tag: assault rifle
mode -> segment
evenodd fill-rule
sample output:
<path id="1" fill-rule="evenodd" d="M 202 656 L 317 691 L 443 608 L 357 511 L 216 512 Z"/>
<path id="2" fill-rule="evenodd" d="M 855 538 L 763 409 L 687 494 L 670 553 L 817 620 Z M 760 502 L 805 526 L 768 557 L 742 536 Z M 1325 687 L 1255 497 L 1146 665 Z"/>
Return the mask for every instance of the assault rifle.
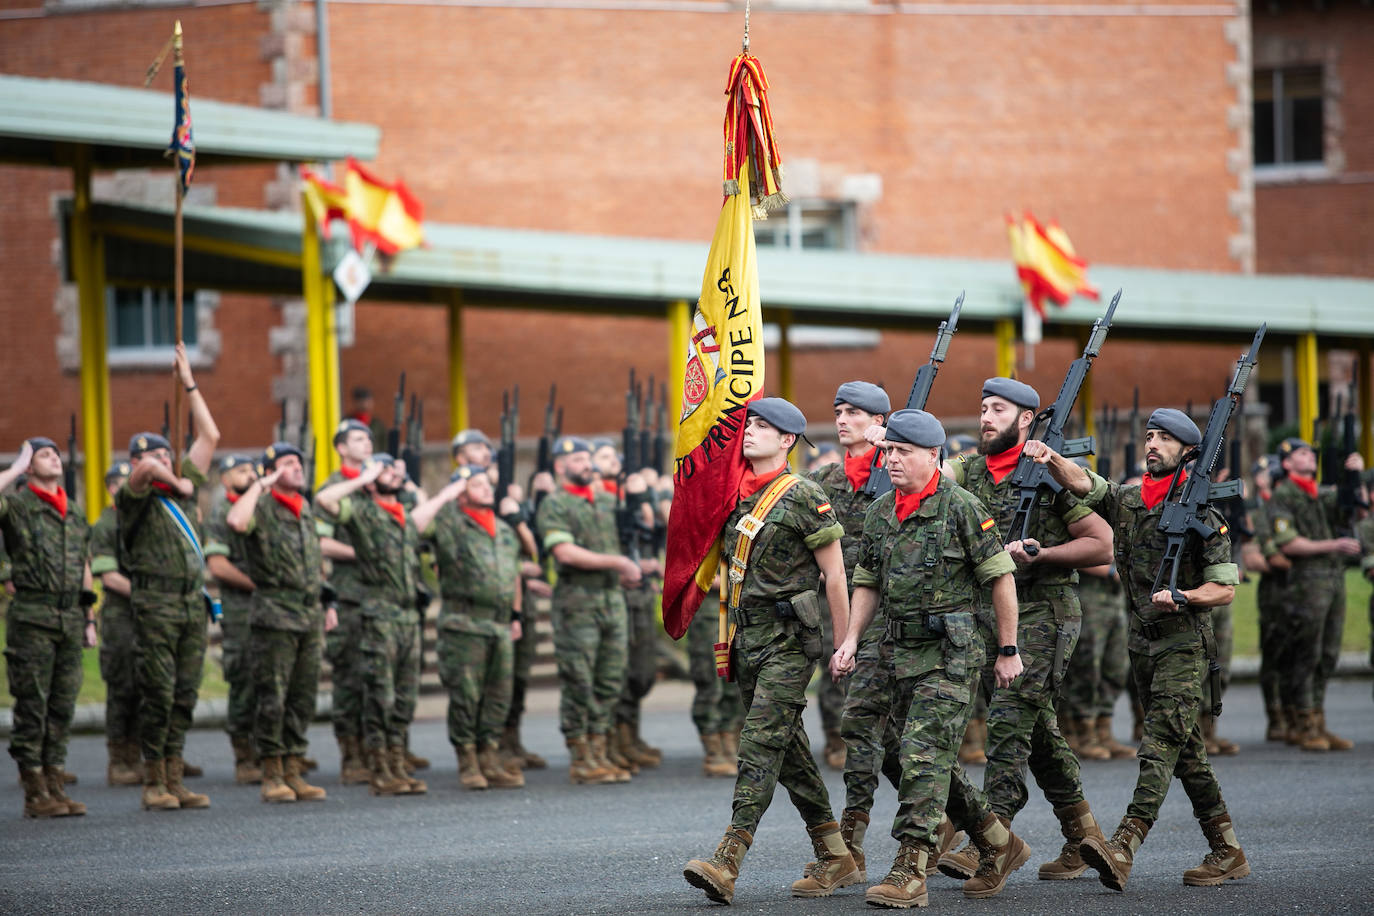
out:
<path id="1" fill-rule="evenodd" d="M 622 452 L 623 456 L 620 478 L 621 486 L 627 474 L 638 471 L 642 465 L 640 453 L 640 417 L 642 405 L 642 392 L 636 380 L 635 371 L 632 367 L 629 371 L 629 381 L 626 394 L 626 423 L 622 431 Z"/>
<path id="2" fill-rule="evenodd" d="M 164 416 L 160 431 L 162 437 L 170 443 L 171 428 L 170 417 L 170 403 L 164 400 Z"/>
<path id="3" fill-rule="evenodd" d="M 410 410 L 406 418 L 405 435 L 399 457 L 404 463 L 407 470 L 407 475 L 418 487 L 420 483 L 423 441 L 423 402 L 412 392 L 410 403 Z"/>
<path id="4" fill-rule="evenodd" d="M 653 465 L 656 470 L 663 474 L 665 465 L 671 446 L 670 435 L 667 424 L 667 387 L 666 382 L 661 382 L 659 399 L 655 409 L 655 434 L 653 446 Z"/>
<path id="5" fill-rule="evenodd" d="M 280 420 L 277 428 L 276 441 L 286 441 L 288 428 L 288 399 L 284 398 L 280 402 Z"/>
<path id="6" fill-rule="evenodd" d="M 1337 480 L 1337 507 L 1343 525 L 1352 536 L 1356 511 L 1369 508 L 1369 503 L 1361 488 L 1361 472 L 1345 468 L 1343 463 L 1345 459 L 1357 450 L 1354 412 L 1347 410 L 1342 417 L 1342 442 L 1340 457 L 1342 462 Z"/>
<path id="7" fill-rule="evenodd" d="M 496 457 L 498 476 L 496 499 L 498 505 L 507 496 L 514 479 L 516 442 L 518 427 L 519 397 L 519 385 L 513 388 L 513 394 L 509 391 L 503 391 L 502 400 L 502 411 L 500 419 L 500 444 Z"/>
<path id="8" fill-rule="evenodd" d="M 946 355 L 956 329 L 966 293 L 961 291 L 947 319 L 938 326 L 929 361 L 918 369 L 905 405 L 905 409 L 924 409 L 935 378 Z M 870 475 L 861 492 L 875 498 L 881 496 L 892 490 L 893 486 L 886 466 L 880 466 L 880 453 L 875 449 L 870 469 Z"/>
<path id="9" fill-rule="evenodd" d="M 536 472 L 545 472 L 552 473 L 552 449 L 558 435 L 558 430 L 555 424 L 556 409 L 556 384 L 550 384 L 549 395 L 544 411 L 543 431 L 538 442 L 536 457 Z"/>
<path id="10" fill-rule="evenodd" d="M 303 401 L 301 418 L 298 428 L 298 445 L 302 450 L 304 456 L 303 465 L 303 473 L 305 485 L 301 492 L 305 499 L 313 502 L 314 482 L 316 459 L 316 445 L 315 438 L 310 429 L 310 415 L 309 402 L 308 398 Z"/>
<path id="11" fill-rule="evenodd" d="M 1093 438 L 1065 439 L 1064 429 L 1093 360 L 1098 356 L 1111 325 L 1111 321 L 1122 294 L 1119 289 L 1110 303 L 1105 316 L 1095 321 L 1081 355 L 1071 363 L 1056 400 L 1035 416 L 1026 439 L 1038 439 L 1066 458 L 1082 457 L 1095 451 Z M 1027 540 L 1030 536 L 1032 517 L 1040 493 L 1046 489 L 1056 493 L 1063 489 L 1050 475 L 1046 467 L 1023 452 L 1010 478 L 1012 487 L 1017 491 L 1017 506 L 1007 533 L 1008 540 Z M 1039 552 L 1035 544 L 1026 544 L 1026 553 L 1033 556 Z"/>
<path id="12" fill-rule="evenodd" d="M 388 430 L 387 439 L 387 452 L 394 458 L 399 458 L 402 444 L 402 427 L 404 419 L 406 374 L 403 370 L 400 374 L 398 389 L 393 401 L 394 411 L 394 418 L 392 427 Z"/>
<path id="13" fill-rule="evenodd" d="M 1099 475 L 1106 479 L 1111 479 L 1111 459 L 1115 445 L 1117 422 L 1117 413 L 1115 408 L 1108 408 L 1105 404 L 1102 409 L 1100 426 L 1101 430 L 1101 448 L 1098 456 L 1096 470 Z"/>
<path id="14" fill-rule="evenodd" d="M 651 427 L 651 421 L 655 413 L 654 395 L 655 391 L 655 378 L 651 375 L 644 391 L 644 397 L 639 401 L 640 411 L 640 433 L 637 453 L 638 465 L 634 470 L 641 470 L 650 465 L 652 460 L 652 449 L 653 433 Z"/>
<path id="15" fill-rule="evenodd" d="M 1127 438 L 1123 450 L 1123 481 L 1135 476 L 1139 473 L 1138 464 L 1137 447 L 1139 432 L 1139 388 L 1137 385 L 1133 391 L 1132 408 L 1128 420 Z"/>
<path id="16" fill-rule="evenodd" d="M 1238 545 L 1252 537 L 1254 533 L 1248 526 L 1246 509 L 1243 499 L 1238 497 L 1224 502 L 1222 509 L 1233 545 Z M 1241 481 L 1245 473 L 1243 453 L 1243 412 L 1241 399 L 1237 398 L 1234 410 L 1239 416 L 1238 429 L 1229 442 L 1228 459 L 1228 479 Z"/>
<path id="17" fill-rule="evenodd" d="M 69 500 L 75 501 L 77 481 L 76 465 L 77 425 L 76 415 L 73 411 L 70 416 L 69 435 L 67 445 L 67 460 L 63 468 L 64 488 Z"/>

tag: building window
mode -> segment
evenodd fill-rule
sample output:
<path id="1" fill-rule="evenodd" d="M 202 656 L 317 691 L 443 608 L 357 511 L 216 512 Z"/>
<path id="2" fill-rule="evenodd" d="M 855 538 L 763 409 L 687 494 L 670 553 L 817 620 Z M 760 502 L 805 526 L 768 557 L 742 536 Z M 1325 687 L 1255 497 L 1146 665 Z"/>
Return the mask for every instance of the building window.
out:
<path id="1" fill-rule="evenodd" d="M 111 286 L 107 288 L 109 347 L 111 355 L 131 357 L 147 357 L 163 354 L 175 344 L 175 309 L 172 290 L 164 288 Z M 186 289 L 183 295 L 183 338 L 189 351 L 194 351 L 199 338 L 196 307 L 197 293 Z"/>
<path id="2" fill-rule="evenodd" d="M 1254 162 L 1255 166 L 1277 166 L 1322 164 L 1324 159 L 1323 86 L 1321 66 L 1294 67 L 1257 69 L 1254 73 L 1253 94 L 1253 140 Z"/>
<path id="3" fill-rule="evenodd" d="M 755 237 L 757 246 L 797 250 L 852 250 L 856 248 L 855 209 L 853 203 L 821 200 L 791 200 L 785 209 L 770 211 L 767 220 L 755 222 Z"/>

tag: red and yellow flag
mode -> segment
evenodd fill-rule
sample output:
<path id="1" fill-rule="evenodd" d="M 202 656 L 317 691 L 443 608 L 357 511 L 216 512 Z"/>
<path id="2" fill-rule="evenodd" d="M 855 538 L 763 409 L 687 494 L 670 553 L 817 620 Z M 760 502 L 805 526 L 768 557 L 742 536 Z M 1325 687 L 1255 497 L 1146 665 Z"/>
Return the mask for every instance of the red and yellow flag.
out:
<path id="1" fill-rule="evenodd" d="M 423 207 L 401 180 L 387 184 L 349 157 L 342 186 L 331 182 L 309 169 L 302 169 L 306 204 L 311 208 L 323 235 L 329 238 L 329 224 L 332 219 L 342 219 L 349 224 L 354 246 L 360 251 L 368 241 L 384 254 L 391 255 L 423 244 Z"/>
<path id="2" fill-rule="evenodd" d="M 1053 221 L 1044 227 L 1028 211 L 1020 224 L 1008 214 L 1007 224 L 1013 262 L 1027 299 L 1041 317 L 1045 317 L 1044 303 L 1047 299 L 1062 307 L 1075 295 L 1082 295 L 1095 300 L 1099 298 L 1099 290 L 1089 282 L 1086 275 L 1087 263 L 1077 255 L 1066 233 Z"/>

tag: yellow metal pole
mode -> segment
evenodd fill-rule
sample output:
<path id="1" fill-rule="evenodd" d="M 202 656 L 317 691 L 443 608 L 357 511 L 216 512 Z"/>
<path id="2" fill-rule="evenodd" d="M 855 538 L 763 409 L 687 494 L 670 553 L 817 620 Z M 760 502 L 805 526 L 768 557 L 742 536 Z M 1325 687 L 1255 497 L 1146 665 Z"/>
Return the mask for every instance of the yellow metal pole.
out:
<path id="1" fill-rule="evenodd" d="M 1297 373 L 1300 437 L 1309 442 L 1313 442 L 1316 420 L 1319 412 L 1318 393 L 1319 378 L 1317 348 L 1317 341 L 1315 333 L 1307 333 L 1299 336 L 1297 343 Z"/>
<path id="2" fill-rule="evenodd" d="M 455 289 L 451 293 L 448 309 L 448 365 L 450 436 L 455 435 L 460 430 L 468 428 L 470 418 L 465 359 L 462 296 L 461 290 Z"/>
<path id="3" fill-rule="evenodd" d="M 667 414 L 675 449 L 681 411 L 681 400 L 685 379 L 688 349 L 690 345 L 691 308 L 686 300 L 677 300 L 669 303 L 667 311 L 668 323 L 668 364 L 669 380 Z"/>
<path id="4" fill-rule="evenodd" d="M 87 456 L 84 472 L 85 508 L 88 521 L 95 522 L 104 506 L 103 468 L 95 458 L 103 432 L 101 412 L 102 394 L 108 383 L 100 375 L 101 362 L 97 350 L 104 342 L 100 336 L 95 314 L 102 303 L 102 290 L 97 290 L 91 224 L 91 167 L 88 147 L 78 146 L 75 150 L 73 169 L 74 204 L 71 225 L 71 255 L 73 275 L 77 285 L 80 340 L 81 437 Z"/>
<path id="5" fill-rule="evenodd" d="M 1016 365 L 1015 343 L 1016 335 L 1014 319 L 1004 318 L 995 320 L 996 370 L 997 375 L 1003 377 L 1012 377 L 1015 371 Z"/>
<path id="6" fill-rule="evenodd" d="M 332 277 L 321 264 L 320 277 L 320 312 L 324 319 L 325 330 L 322 344 L 326 377 L 327 430 L 331 432 L 338 427 L 342 419 L 341 410 L 342 405 L 337 318 L 335 303 L 335 287 Z M 329 472 L 338 471 L 339 463 L 338 453 L 331 448 L 329 452 Z"/>
<path id="7" fill-rule="evenodd" d="M 1360 428 L 1359 449 L 1364 458 L 1367 467 L 1374 465 L 1374 380 L 1371 380 L 1370 369 L 1371 342 L 1367 339 L 1360 341 L 1357 358 L 1357 397 Z"/>
<path id="8" fill-rule="evenodd" d="M 91 313 L 91 327 L 93 332 L 92 355 L 96 360 L 99 385 L 96 406 L 99 416 L 101 432 L 98 438 L 85 444 L 86 462 L 102 474 L 100 489 L 86 491 L 90 494 L 99 493 L 98 500 L 88 495 L 88 503 L 94 499 L 103 506 L 108 500 L 104 487 L 103 472 L 112 462 L 112 414 L 110 396 L 108 356 L 108 319 L 104 293 L 106 286 L 105 257 L 105 242 L 103 236 L 97 235 L 92 238 L 92 259 L 93 287 L 97 291 L 96 306 Z"/>
<path id="9" fill-rule="evenodd" d="M 302 271 L 303 293 L 305 302 L 310 414 L 316 454 L 316 471 L 313 486 L 321 484 L 332 471 L 337 458 L 332 445 L 332 429 L 328 399 L 328 370 L 324 344 L 328 318 L 321 309 L 323 298 L 322 288 L 324 281 L 321 266 L 321 245 L 314 216 L 309 204 L 303 204 L 304 222 L 302 237 Z"/>

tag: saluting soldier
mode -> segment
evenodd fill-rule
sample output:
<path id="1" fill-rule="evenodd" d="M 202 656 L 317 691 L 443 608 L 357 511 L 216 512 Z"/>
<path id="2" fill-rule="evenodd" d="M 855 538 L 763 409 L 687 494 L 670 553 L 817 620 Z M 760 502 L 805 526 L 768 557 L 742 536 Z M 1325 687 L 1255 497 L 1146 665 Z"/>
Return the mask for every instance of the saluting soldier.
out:
<path id="1" fill-rule="evenodd" d="M 106 506 L 92 528 L 90 553 L 92 575 L 101 578 L 103 596 L 98 615 L 100 644 L 99 655 L 100 673 L 106 687 L 105 725 L 108 757 L 107 780 L 109 785 L 142 785 L 138 716 L 139 696 L 135 674 L 136 653 L 135 624 L 130 599 L 131 587 L 129 579 L 119 570 L 117 541 L 118 517 L 113 502 Z M 109 466 L 104 481 L 107 493 L 112 499 L 132 471 L 128 461 L 120 461 Z"/>
<path id="2" fill-rule="evenodd" d="M 794 897 L 822 897 L 849 882 L 857 869 L 834 820 L 828 793 L 811 752 L 802 722 L 807 688 L 817 662 L 825 653 L 820 625 L 822 574 L 835 640 L 845 640 L 849 601 L 840 540 L 844 531 L 820 485 L 791 473 L 786 458 L 806 428 L 806 418 L 796 406 L 781 398 L 759 398 L 748 405 L 741 450 L 749 465 L 741 481 L 737 504 L 723 527 L 722 574 L 727 575 L 729 623 L 734 631 L 730 665 L 739 682 L 747 717 L 741 734 L 731 824 L 711 858 L 687 862 L 683 877 L 714 901 L 730 904 L 743 859 L 779 782 L 787 789 L 807 828 L 817 858 L 790 890 Z M 829 672 L 835 678 L 851 670 L 853 646 L 835 644 Z"/>
<path id="3" fill-rule="evenodd" d="M 64 790 L 64 770 L 69 732 L 82 679 L 82 647 L 95 646 L 96 634 L 88 557 L 90 533 L 85 517 L 64 491 L 62 460 L 56 444 L 43 436 L 25 441 L 14 464 L 0 474 L 0 529 L 12 562 L 13 598 L 6 612 L 6 659 L 9 689 L 14 702 L 9 753 L 16 762 L 24 790 L 24 817 L 85 815 L 87 806 L 68 797 Z M 8 492 L 15 481 L 27 472 L 28 485 L 16 492 Z"/>
<path id="4" fill-rule="evenodd" d="M 207 630 L 204 557 L 197 492 L 205 483 L 220 433 L 194 378 L 182 343 L 176 346 L 175 370 L 188 395 L 197 435 L 178 469 L 173 469 L 170 443 L 155 433 L 137 433 L 130 442 L 131 475 L 116 495 L 122 568 L 130 574 L 138 650 L 138 681 L 141 694 L 140 725 L 145 772 L 142 805 L 148 810 L 209 807 L 209 797 L 188 791 L 181 780 L 185 774 L 183 751 L 203 672 Z"/>
<path id="5" fill-rule="evenodd" d="M 257 757 L 261 760 L 261 798 L 267 802 L 323 800 L 327 791 L 304 781 L 304 760 L 308 745 L 307 730 L 315 710 L 325 629 L 338 621 L 332 611 L 321 610 L 322 556 L 314 514 L 302 495 L 305 485 L 302 452 L 289 442 L 276 442 L 263 455 L 264 477 L 254 478 L 226 516 L 226 525 L 241 538 L 256 588 L 251 594 L 249 644 L 256 702 L 254 727 Z"/>
<path id="6" fill-rule="evenodd" d="M 1079 847 L 1082 858 L 1109 888 L 1124 890 L 1137 852 L 1157 818 L 1173 776 L 1180 778 L 1211 849 L 1199 866 L 1183 872 L 1184 884 L 1210 887 L 1251 873 L 1204 746 L 1199 721 L 1203 677 L 1214 649 L 1208 610 L 1232 602 L 1238 575 L 1224 521 L 1213 506 L 1207 523 L 1217 532 L 1205 540 L 1189 538 L 1181 561 L 1177 587 L 1188 603 L 1181 608 L 1168 588 L 1153 590 L 1167 541 L 1158 528 L 1174 471 L 1203 436 L 1184 412 L 1163 407 L 1149 415 L 1143 445 L 1147 472 L 1138 486 L 1116 485 L 1073 463 L 1037 440 L 1026 443 L 1025 453 L 1045 465 L 1066 490 L 1096 510 L 1113 528 L 1115 557 L 1130 608 L 1129 645 L 1132 671 L 1145 712 L 1137 782 L 1131 804 L 1110 840 L 1089 835 Z M 1179 473 L 1180 487 L 1187 476 Z"/>

